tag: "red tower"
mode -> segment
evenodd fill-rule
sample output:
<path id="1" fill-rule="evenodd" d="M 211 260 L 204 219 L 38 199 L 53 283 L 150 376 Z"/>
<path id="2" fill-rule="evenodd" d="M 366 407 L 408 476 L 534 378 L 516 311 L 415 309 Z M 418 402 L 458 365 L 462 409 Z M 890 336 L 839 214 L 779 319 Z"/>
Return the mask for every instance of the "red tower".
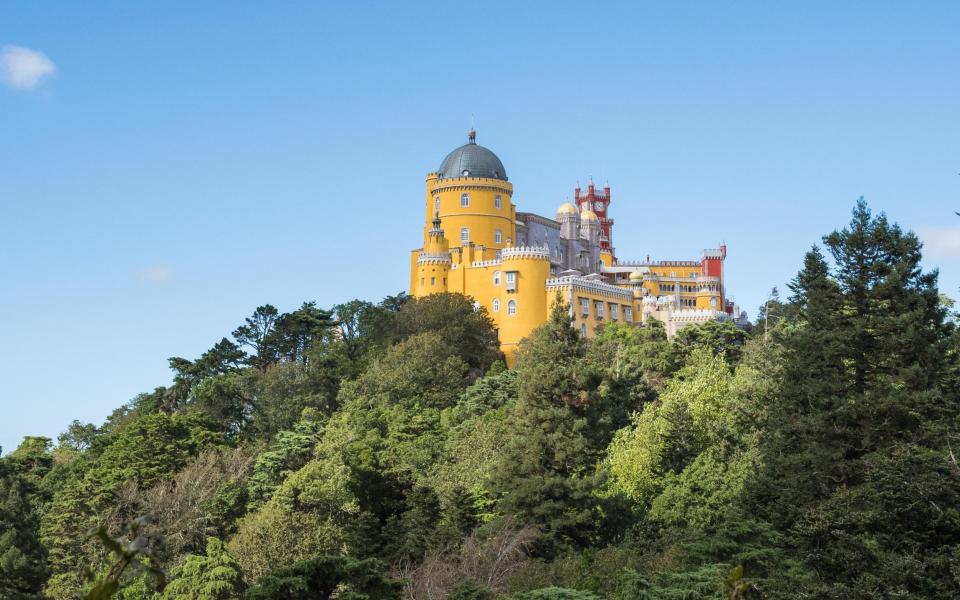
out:
<path id="1" fill-rule="evenodd" d="M 608 211 L 611 198 L 609 183 L 605 185 L 602 192 L 596 190 L 591 179 L 585 194 L 582 193 L 578 183 L 575 189 L 574 202 L 580 211 L 591 210 L 598 216 L 601 225 L 600 244 L 601 249 L 610 253 L 616 261 L 614 248 L 612 244 L 612 228 L 614 223 L 613 219 L 608 218 Z"/>

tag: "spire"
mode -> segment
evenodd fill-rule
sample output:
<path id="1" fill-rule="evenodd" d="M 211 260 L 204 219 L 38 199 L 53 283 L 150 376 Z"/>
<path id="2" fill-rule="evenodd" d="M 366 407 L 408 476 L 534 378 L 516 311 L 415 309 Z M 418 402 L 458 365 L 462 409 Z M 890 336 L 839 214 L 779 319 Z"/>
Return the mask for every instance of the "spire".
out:
<path id="1" fill-rule="evenodd" d="M 441 221 L 439 215 L 439 211 L 435 211 L 435 214 L 432 223 L 433 226 L 429 233 L 430 237 L 443 237 L 443 231 L 441 228 Z"/>

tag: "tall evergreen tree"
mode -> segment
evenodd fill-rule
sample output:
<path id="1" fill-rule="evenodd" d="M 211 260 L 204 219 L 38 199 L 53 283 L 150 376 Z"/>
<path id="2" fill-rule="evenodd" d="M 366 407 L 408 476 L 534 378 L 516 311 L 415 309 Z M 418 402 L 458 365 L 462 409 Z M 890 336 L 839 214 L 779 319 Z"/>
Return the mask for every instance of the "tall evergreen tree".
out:
<path id="1" fill-rule="evenodd" d="M 5 458 L 0 461 L 0 598 L 14 598 L 26 600 L 41 598 L 41 590 L 46 578 L 45 553 L 39 541 L 37 516 L 28 496 L 27 485 L 20 473 L 9 465 L 9 458 Z"/>

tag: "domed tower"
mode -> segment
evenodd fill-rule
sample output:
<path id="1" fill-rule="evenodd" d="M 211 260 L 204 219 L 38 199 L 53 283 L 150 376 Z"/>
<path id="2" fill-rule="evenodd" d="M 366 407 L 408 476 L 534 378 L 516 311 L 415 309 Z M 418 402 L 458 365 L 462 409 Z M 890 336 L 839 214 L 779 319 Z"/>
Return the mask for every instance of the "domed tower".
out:
<path id="1" fill-rule="evenodd" d="M 599 218 L 592 210 L 585 210 L 580 213 L 581 228 L 580 231 L 580 237 L 588 240 L 591 246 L 598 246 L 600 241 L 601 225 Z"/>
<path id="2" fill-rule="evenodd" d="M 568 202 L 566 202 L 557 209 L 556 215 L 556 219 L 560 224 L 560 236 L 564 239 L 577 239 L 580 219 L 579 212 L 575 206 Z"/>
<path id="3" fill-rule="evenodd" d="M 463 261 L 495 259 L 498 250 L 513 245 L 516 238 L 515 223 L 515 208 L 511 201 L 513 191 L 502 162 L 492 151 L 476 143 L 476 133 L 472 128 L 468 134 L 468 143 L 452 151 L 444 158 L 438 171 L 429 173 L 426 178 L 426 195 L 424 240 L 428 238 L 431 218 L 436 215 L 443 220 L 449 245 L 453 249 L 464 249 L 459 253 Z"/>

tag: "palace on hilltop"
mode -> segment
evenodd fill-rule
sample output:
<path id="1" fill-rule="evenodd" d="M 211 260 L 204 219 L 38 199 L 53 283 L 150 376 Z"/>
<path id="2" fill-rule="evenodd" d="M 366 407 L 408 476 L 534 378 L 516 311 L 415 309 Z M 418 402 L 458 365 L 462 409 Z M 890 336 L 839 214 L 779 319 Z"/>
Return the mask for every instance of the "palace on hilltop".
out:
<path id="1" fill-rule="evenodd" d="M 410 293 L 418 297 L 441 292 L 464 293 L 486 308 L 498 328 L 501 348 L 510 364 L 519 341 L 547 319 L 551 307 L 558 297 L 568 304 L 576 326 L 584 337 L 591 337 L 604 323 L 617 322 L 640 326 L 651 318 L 663 322 L 670 337 L 689 324 L 730 320 L 742 325 L 746 318 L 727 297 L 724 282 L 725 245 L 702 251 L 700 260 L 623 261 L 616 257 L 613 242 L 613 220 L 608 217 L 611 198 L 609 184 L 599 191 L 591 181 L 585 191 L 576 186 L 573 203 L 562 203 L 553 219 L 532 213 L 517 212 L 512 200 L 513 190 L 501 161 L 492 151 L 476 143 L 474 130 L 469 131 L 468 143 L 448 153 L 436 172 L 427 173 L 423 247 L 412 251 Z"/>

